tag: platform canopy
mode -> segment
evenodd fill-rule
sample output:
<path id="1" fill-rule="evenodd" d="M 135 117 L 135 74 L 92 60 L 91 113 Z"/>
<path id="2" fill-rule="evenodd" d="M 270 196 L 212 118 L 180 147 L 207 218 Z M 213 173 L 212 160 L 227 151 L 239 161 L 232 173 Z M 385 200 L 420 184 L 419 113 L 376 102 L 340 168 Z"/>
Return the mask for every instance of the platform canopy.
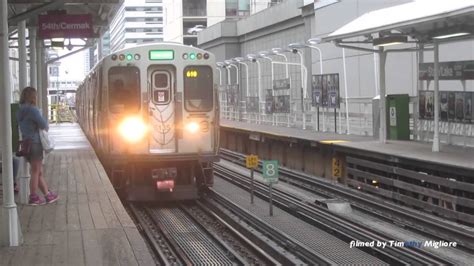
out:
<path id="1" fill-rule="evenodd" d="M 399 33 L 407 35 L 422 42 L 428 41 L 432 36 L 441 32 L 463 28 L 473 33 L 474 29 L 474 1 L 470 0 L 452 0 L 448 1 L 436 0 L 418 0 L 404 4 L 377 10 L 366 13 L 323 38 L 323 41 L 338 41 L 355 37 L 366 36 L 376 33 L 395 31 Z"/>
<path id="2" fill-rule="evenodd" d="M 434 121 L 433 152 L 439 152 L 439 50 L 438 45 L 442 42 L 452 42 L 474 37 L 474 0 L 416 0 L 408 3 L 376 10 L 366 13 L 338 29 L 322 39 L 323 42 L 333 41 L 339 47 L 377 53 L 379 57 L 379 86 L 381 95 L 386 95 L 385 80 L 385 65 L 387 52 L 406 52 L 423 51 L 427 45 L 432 45 L 434 53 Z M 380 141 L 386 143 L 386 114 L 385 97 L 380 97 Z M 417 44 L 417 47 L 388 48 L 384 46 L 408 42 Z"/>
<path id="3" fill-rule="evenodd" d="M 52 11 L 61 11 L 71 15 L 89 15 L 92 17 L 92 21 L 94 34 L 97 37 L 103 34 L 108 28 L 108 26 L 115 15 L 123 0 L 58 0 L 54 1 L 48 0 L 8 0 L 8 18 L 9 30 L 10 32 L 14 31 L 17 23 L 22 20 L 27 19 L 27 27 L 33 27 L 38 25 L 38 15 L 42 15 Z"/>

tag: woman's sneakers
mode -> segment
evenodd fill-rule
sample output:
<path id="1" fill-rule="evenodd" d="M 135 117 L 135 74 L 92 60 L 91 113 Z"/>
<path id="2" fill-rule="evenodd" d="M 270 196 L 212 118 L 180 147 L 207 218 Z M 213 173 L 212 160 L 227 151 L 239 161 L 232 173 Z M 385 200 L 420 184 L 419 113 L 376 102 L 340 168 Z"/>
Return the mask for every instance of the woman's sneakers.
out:
<path id="1" fill-rule="evenodd" d="M 44 199 L 40 197 L 36 194 L 31 194 L 29 198 L 29 205 L 35 206 L 39 205 L 43 205 L 47 203 L 49 204 L 50 203 L 56 202 L 59 198 L 59 197 L 56 193 L 49 191 L 47 195 L 46 195 Z"/>
<path id="2" fill-rule="evenodd" d="M 56 193 L 49 191 L 47 195 L 45 197 L 46 203 L 51 203 L 56 202 L 59 198 L 59 197 Z"/>
<path id="3" fill-rule="evenodd" d="M 46 203 L 46 201 L 38 196 L 37 194 L 31 194 L 29 197 L 29 205 L 36 206 L 38 205 L 42 205 Z"/>

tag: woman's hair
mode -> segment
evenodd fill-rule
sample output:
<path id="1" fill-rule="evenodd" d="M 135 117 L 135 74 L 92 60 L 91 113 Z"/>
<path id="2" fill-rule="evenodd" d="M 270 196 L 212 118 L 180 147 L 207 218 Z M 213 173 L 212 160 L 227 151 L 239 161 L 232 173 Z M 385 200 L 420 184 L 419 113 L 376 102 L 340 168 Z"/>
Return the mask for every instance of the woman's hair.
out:
<path id="1" fill-rule="evenodd" d="M 24 103 L 32 104 L 36 104 L 36 89 L 32 87 L 26 87 L 22 90 L 20 98 L 20 104 L 26 104 Z"/>

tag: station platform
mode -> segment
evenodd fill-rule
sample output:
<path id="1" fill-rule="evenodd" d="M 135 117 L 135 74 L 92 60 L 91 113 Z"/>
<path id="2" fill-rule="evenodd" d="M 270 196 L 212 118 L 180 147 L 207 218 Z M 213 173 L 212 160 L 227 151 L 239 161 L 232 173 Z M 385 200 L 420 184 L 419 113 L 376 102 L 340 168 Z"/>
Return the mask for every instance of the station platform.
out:
<path id="1" fill-rule="evenodd" d="M 267 134 L 271 136 L 299 139 L 322 143 L 330 144 L 342 148 L 347 148 L 405 158 L 412 160 L 420 161 L 466 169 L 467 170 L 474 170 L 473 157 L 474 159 L 474 148 L 470 147 L 456 146 L 440 144 L 440 152 L 432 152 L 432 143 L 421 142 L 417 141 L 396 141 L 390 140 L 383 144 L 371 137 L 354 135 L 341 134 L 337 134 L 333 132 L 319 132 L 311 130 L 305 130 L 294 128 L 241 122 L 221 119 L 220 124 L 221 127 L 236 130 L 240 130 L 250 132 Z"/>
<path id="2" fill-rule="evenodd" d="M 50 128 L 50 134 L 56 142 L 55 150 L 45 158 L 45 177 L 51 190 L 58 192 L 60 199 L 55 203 L 39 206 L 31 206 L 18 204 L 18 211 L 24 243 L 18 247 L 0 247 L 0 265 L 155 265 L 154 260 L 146 244 L 113 188 L 102 166 L 78 124 L 52 124 Z"/>

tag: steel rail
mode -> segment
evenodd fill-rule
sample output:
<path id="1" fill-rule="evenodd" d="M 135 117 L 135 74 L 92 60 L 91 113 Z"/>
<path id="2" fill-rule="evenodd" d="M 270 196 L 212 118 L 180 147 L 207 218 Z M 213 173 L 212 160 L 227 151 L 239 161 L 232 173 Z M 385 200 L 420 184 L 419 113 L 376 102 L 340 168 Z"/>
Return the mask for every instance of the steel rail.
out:
<path id="1" fill-rule="evenodd" d="M 221 212 L 218 214 L 215 210 L 211 210 L 211 208 L 200 202 L 196 202 L 197 206 L 209 216 L 211 217 L 226 229 L 231 234 L 237 239 L 238 239 L 240 243 L 245 245 L 251 252 L 259 257 L 259 259 L 263 261 L 264 265 L 284 265 L 291 262 L 283 258 L 283 256 L 278 256 L 280 261 L 274 260 L 275 254 L 271 255 L 248 238 L 242 233 L 246 230 L 242 227 L 238 227 L 234 224 L 231 224 L 225 221 Z M 190 216 L 192 216 L 192 213 L 184 207 L 182 208 L 187 211 Z"/>
<path id="2" fill-rule="evenodd" d="M 171 247 L 168 242 L 163 239 L 159 234 L 159 230 L 148 215 L 148 213 L 140 206 L 134 203 L 129 202 L 128 205 L 129 206 L 133 216 L 137 219 L 138 223 L 137 228 L 144 233 L 145 237 L 148 241 L 147 242 L 151 245 L 151 249 L 155 256 L 159 261 L 159 265 L 186 265 L 186 261 L 182 261 L 180 257 Z"/>
<path id="3" fill-rule="evenodd" d="M 354 208 L 365 213 L 376 216 L 381 219 L 430 236 L 449 241 L 453 241 L 471 251 L 474 251 L 474 233 L 462 227 L 449 224 L 438 219 L 433 218 L 428 215 L 401 207 L 397 205 L 362 193 L 349 188 L 337 187 L 333 184 L 320 180 L 316 177 L 305 174 L 300 172 L 296 173 L 292 170 L 284 167 L 279 167 L 279 172 L 282 180 L 292 184 L 310 192 L 325 196 L 329 198 L 341 198 L 349 201 Z M 220 152 L 221 156 L 231 158 L 232 163 L 233 162 L 244 166 L 244 155 L 229 150 L 221 149 Z"/>
<path id="4" fill-rule="evenodd" d="M 243 209 L 231 201 L 221 194 L 210 188 L 210 197 L 229 210 L 230 210 L 249 223 L 254 227 L 271 239 L 278 243 L 280 243 L 284 246 L 291 252 L 295 254 L 305 262 L 311 265 L 335 265 L 335 262 L 321 255 L 315 253 L 306 246 L 286 234 L 275 229 L 252 214 Z"/>
<path id="5" fill-rule="evenodd" d="M 365 242 L 370 241 L 379 241 L 387 243 L 391 239 L 371 229 L 359 225 L 347 219 L 334 214 L 318 206 L 310 206 L 301 202 L 301 200 L 290 194 L 274 188 L 274 200 L 276 205 L 290 212 L 312 224 L 318 227 L 322 227 L 326 230 L 329 230 L 347 242 L 357 239 Z M 365 251 L 376 253 L 378 257 L 391 264 L 400 264 L 401 263 L 409 265 L 416 264 L 449 264 L 451 262 L 423 250 L 415 248 L 402 248 L 389 246 L 384 248 L 373 248 Z M 235 184 L 245 188 L 250 187 L 248 177 L 224 168 L 219 165 L 215 165 L 216 173 L 222 177 Z M 267 187 L 257 181 L 254 185 L 257 189 L 256 194 L 262 198 L 267 199 Z M 225 176 L 232 176 L 232 179 Z M 297 206 L 296 211 L 294 206 Z"/>

